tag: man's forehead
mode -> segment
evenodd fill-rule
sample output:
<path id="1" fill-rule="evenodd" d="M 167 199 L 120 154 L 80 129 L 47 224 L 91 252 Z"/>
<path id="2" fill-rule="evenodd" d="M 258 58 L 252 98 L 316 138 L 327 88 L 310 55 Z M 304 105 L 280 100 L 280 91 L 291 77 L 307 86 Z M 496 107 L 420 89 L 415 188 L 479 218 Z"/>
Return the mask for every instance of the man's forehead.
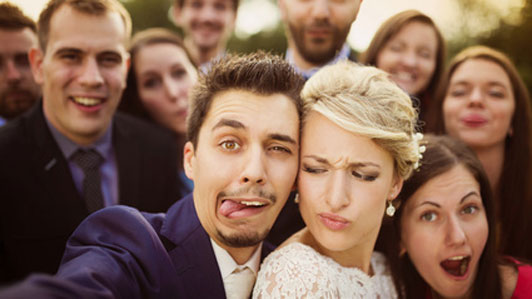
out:
<path id="1" fill-rule="evenodd" d="M 206 116 L 206 123 L 210 131 L 223 127 L 245 130 L 252 127 L 261 129 L 268 132 L 268 134 L 280 133 L 293 135 L 298 131 L 299 125 L 299 119 L 295 105 L 287 96 L 282 94 L 262 95 L 247 91 L 236 90 L 234 91 L 226 91 L 215 95 L 210 108 Z"/>
<path id="2" fill-rule="evenodd" d="M 37 37 L 36 33 L 31 30 L 31 29 L 27 27 L 25 28 L 12 30 L 12 29 L 7 30 L 7 29 L 0 28 L 0 40 L 2 43 L 7 42 L 16 42 L 20 44 L 26 44 L 32 46 L 37 43 Z"/>
<path id="3" fill-rule="evenodd" d="M 60 49 L 69 48 L 84 51 L 92 49 L 98 52 L 112 51 L 121 52 L 126 51 L 126 47 L 127 39 L 125 26 L 118 12 L 110 11 L 100 15 L 94 15 L 78 11 L 68 6 L 60 7 L 52 17 L 50 24 L 48 43 L 47 48 L 50 47 L 51 52 L 55 52 Z M 65 28 L 65 21 L 73 21 L 84 18 L 83 25 L 75 26 L 71 28 Z M 105 32 L 105 34 L 100 34 L 97 38 L 87 39 L 86 31 L 99 32 Z"/>

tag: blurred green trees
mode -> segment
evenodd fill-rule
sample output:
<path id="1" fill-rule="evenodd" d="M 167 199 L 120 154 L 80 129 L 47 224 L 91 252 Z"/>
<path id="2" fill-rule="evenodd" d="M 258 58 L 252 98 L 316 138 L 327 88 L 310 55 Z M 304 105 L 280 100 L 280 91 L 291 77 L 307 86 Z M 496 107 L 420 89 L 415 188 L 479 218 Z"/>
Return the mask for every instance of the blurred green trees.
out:
<path id="1" fill-rule="evenodd" d="M 518 11 L 512 12 L 513 17 L 508 19 L 502 18 L 496 9 L 482 0 L 457 0 L 460 8 L 459 15 L 456 19 L 462 27 L 461 34 L 453 37 L 448 41 L 449 49 L 449 58 L 451 58 L 462 49 L 468 46 L 475 45 L 486 45 L 501 51 L 509 56 L 515 64 L 528 88 L 529 92 L 532 92 L 532 0 L 525 0 L 524 6 Z M 482 24 L 488 22 L 497 22 L 493 30 L 476 35 L 471 33 L 476 29 L 471 27 L 477 24 Z M 474 18 L 475 22 L 470 21 Z"/>

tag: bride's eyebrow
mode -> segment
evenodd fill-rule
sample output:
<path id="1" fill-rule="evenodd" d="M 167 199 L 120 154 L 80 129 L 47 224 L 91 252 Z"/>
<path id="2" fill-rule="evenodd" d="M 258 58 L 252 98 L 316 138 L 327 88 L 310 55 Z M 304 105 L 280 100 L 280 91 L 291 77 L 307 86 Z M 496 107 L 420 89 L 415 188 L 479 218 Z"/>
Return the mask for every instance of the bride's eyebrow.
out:
<path id="1" fill-rule="evenodd" d="M 347 165 L 347 167 L 351 168 L 355 168 L 374 167 L 380 169 L 381 167 L 380 165 L 373 162 L 367 161 L 363 162 L 352 162 Z M 301 158 L 308 158 L 313 159 L 317 162 L 327 165 L 332 165 L 327 159 L 314 155 L 306 155 Z"/>
<path id="2" fill-rule="evenodd" d="M 330 165 L 329 161 L 327 159 L 314 155 L 306 155 L 302 157 L 305 158 L 309 158 L 315 160 L 315 161 L 323 164 L 327 164 Z"/>

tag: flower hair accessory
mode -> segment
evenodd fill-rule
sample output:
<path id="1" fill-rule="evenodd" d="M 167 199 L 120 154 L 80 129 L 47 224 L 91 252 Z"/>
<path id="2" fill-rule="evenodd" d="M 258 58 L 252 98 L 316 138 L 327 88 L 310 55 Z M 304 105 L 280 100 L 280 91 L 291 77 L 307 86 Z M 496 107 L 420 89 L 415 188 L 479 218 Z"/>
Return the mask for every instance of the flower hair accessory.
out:
<path id="1" fill-rule="evenodd" d="M 418 132 L 413 135 L 413 139 L 416 141 L 417 145 L 418 153 L 417 152 L 418 159 L 414 164 L 414 169 L 416 170 L 420 167 L 421 163 L 421 158 L 422 160 L 423 156 L 422 154 L 425 152 L 426 148 L 424 144 L 423 146 L 421 143 L 423 138 L 423 134 Z"/>

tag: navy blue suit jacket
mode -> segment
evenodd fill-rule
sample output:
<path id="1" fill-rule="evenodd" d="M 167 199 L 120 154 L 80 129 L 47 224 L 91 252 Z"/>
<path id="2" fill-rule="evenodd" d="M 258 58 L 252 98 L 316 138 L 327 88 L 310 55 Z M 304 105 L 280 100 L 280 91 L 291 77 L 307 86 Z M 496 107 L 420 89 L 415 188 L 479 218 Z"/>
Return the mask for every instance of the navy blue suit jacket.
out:
<path id="1" fill-rule="evenodd" d="M 91 215 L 79 226 L 69 240 L 60 268 L 56 276 L 34 275 L 23 282 L 0 292 L 0 298 L 56 298 L 60 297 L 83 298 L 225 298 L 224 286 L 208 234 L 201 225 L 194 207 L 192 194 L 175 203 L 166 213 L 153 214 L 140 212 L 136 209 L 124 206 L 109 207 Z M 264 243 L 262 247 L 261 260 L 273 250 L 273 246 Z"/>

